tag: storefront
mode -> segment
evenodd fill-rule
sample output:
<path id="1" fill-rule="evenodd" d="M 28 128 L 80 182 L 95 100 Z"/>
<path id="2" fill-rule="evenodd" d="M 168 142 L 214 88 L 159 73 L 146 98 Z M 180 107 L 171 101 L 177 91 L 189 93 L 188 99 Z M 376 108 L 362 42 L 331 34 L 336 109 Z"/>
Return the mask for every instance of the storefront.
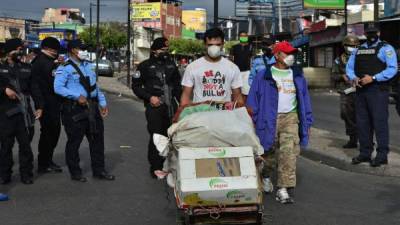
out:
<path id="1" fill-rule="evenodd" d="M 317 32 L 310 34 L 310 66 L 317 67 L 332 68 L 334 60 L 337 56 L 341 54 L 341 43 L 345 35 L 344 27 L 328 27 L 327 29 Z"/>

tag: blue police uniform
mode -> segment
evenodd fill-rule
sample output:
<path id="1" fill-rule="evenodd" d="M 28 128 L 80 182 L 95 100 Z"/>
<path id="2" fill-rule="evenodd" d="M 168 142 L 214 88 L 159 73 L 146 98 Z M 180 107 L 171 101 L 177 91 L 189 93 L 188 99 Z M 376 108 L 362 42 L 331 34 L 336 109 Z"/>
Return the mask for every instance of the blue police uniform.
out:
<path id="1" fill-rule="evenodd" d="M 68 64 L 59 66 L 56 71 L 55 75 L 56 75 L 54 83 L 54 91 L 59 95 L 65 98 L 72 100 L 77 101 L 80 96 L 88 97 L 86 92 L 84 88 L 80 83 L 79 78 L 80 77 L 78 73 L 73 66 Z M 91 86 L 96 85 L 96 75 L 92 68 L 94 68 L 91 62 L 85 61 L 80 63 L 74 62 L 78 66 L 85 76 L 89 77 Z M 91 92 L 90 98 L 97 98 L 98 102 L 101 107 L 106 107 L 107 103 L 106 104 L 106 99 L 104 95 L 97 86 L 96 89 Z"/>
<path id="2" fill-rule="evenodd" d="M 248 81 L 250 88 L 252 83 L 252 82 L 255 78 L 258 72 L 265 70 L 266 66 L 265 63 L 267 63 L 269 65 L 271 65 L 275 63 L 276 62 L 274 57 L 273 56 L 270 58 L 264 55 L 263 55 L 255 58 L 252 63 L 251 70 Z"/>
<path id="3" fill-rule="evenodd" d="M 387 162 L 387 155 L 389 151 L 389 128 L 388 123 L 389 85 L 388 81 L 396 75 L 397 71 L 397 57 L 394 48 L 385 42 L 379 40 L 370 46 L 366 43 L 362 45 L 356 50 L 351 55 L 346 68 L 346 73 L 350 80 L 363 77 L 367 74 L 373 76 L 374 82 L 357 89 L 356 94 L 356 113 L 357 127 L 359 135 L 360 147 L 360 157 L 362 161 L 369 161 L 374 148 L 373 139 L 374 130 L 377 141 L 377 155 L 375 160 L 382 162 Z"/>
<path id="4" fill-rule="evenodd" d="M 106 107 L 107 103 L 104 95 L 96 84 L 96 75 L 93 69 L 92 63 L 86 61 L 78 62 L 71 59 L 63 65 L 58 67 L 54 83 L 54 89 L 55 93 L 63 97 L 62 112 L 62 122 L 68 138 L 66 146 L 66 160 L 72 179 L 80 180 L 83 172 L 79 166 L 79 147 L 85 135 L 88 139 L 92 163 L 92 171 L 94 176 L 99 176 L 105 172 L 104 153 L 104 129 L 103 120 L 100 114 L 99 107 Z M 72 63 L 79 67 L 84 76 L 90 82 L 90 96 L 88 96 L 87 91 L 80 81 L 80 76 L 77 70 L 73 67 Z M 82 106 L 77 102 L 80 96 L 86 97 L 92 106 L 91 110 L 86 106 Z"/>

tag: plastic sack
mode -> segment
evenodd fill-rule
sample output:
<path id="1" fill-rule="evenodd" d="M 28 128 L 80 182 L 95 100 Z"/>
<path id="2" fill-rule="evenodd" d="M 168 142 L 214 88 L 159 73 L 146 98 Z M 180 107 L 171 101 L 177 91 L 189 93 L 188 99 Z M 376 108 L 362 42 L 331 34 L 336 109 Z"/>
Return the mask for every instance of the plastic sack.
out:
<path id="1" fill-rule="evenodd" d="M 231 111 L 223 110 L 225 111 L 200 112 L 189 115 L 171 126 L 168 130 L 168 134 L 173 147 L 178 150 L 181 147 L 234 147 L 249 146 L 253 147 L 255 155 L 261 155 L 265 152 L 255 132 L 252 120 L 247 112 L 246 108 L 242 107 Z"/>

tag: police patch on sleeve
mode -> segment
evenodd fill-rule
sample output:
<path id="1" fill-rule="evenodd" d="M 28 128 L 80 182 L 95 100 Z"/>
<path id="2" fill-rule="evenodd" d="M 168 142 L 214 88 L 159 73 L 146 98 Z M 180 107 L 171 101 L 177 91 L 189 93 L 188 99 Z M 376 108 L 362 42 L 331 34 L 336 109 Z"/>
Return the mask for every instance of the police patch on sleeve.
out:
<path id="1" fill-rule="evenodd" d="M 385 53 L 388 58 L 392 58 L 394 56 L 394 52 L 391 50 L 386 50 Z"/>
<path id="2" fill-rule="evenodd" d="M 133 78 L 137 79 L 141 77 L 141 74 L 139 70 L 136 70 L 133 74 Z"/>

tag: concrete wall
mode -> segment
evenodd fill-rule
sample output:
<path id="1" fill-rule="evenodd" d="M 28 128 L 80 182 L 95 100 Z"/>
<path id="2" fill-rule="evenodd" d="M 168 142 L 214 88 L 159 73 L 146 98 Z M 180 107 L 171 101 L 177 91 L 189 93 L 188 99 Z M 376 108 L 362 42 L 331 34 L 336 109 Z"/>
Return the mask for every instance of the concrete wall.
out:
<path id="1" fill-rule="evenodd" d="M 0 42 L 4 42 L 8 39 L 14 38 L 18 38 L 25 39 L 25 20 L 20 19 L 6 18 L 0 18 Z"/>
<path id="2" fill-rule="evenodd" d="M 308 67 L 304 67 L 306 68 L 303 68 L 305 76 L 307 80 L 310 89 L 311 88 L 327 88 L 331 87 L 331 69 L 327 68 Z"/>

